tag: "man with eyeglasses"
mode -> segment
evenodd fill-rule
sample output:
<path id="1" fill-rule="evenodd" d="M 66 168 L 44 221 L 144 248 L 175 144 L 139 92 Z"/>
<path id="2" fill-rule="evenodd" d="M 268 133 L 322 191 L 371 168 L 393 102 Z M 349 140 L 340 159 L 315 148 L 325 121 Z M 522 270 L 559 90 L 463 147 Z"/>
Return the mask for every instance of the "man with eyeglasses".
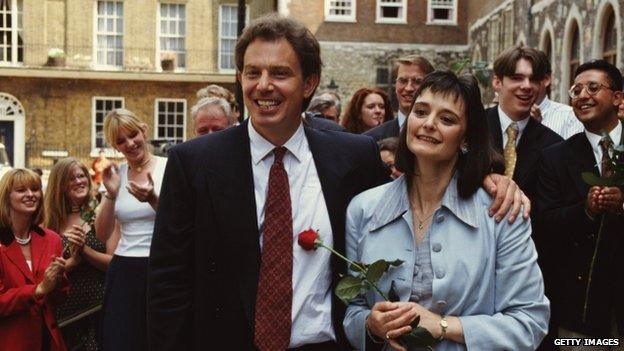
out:
<path id="1" fill-rule="evenodd" d="M 494 75 L 492 84 L 499 97 L 499 105 L 486 110 L 490 132 L 494 146 L 505 158 L 505 175 L 512 178 L 523 190 L 532 201 L 533 199 L 537 182 L 537 165 L 540 151 L 546 147 L 563 140 L 558 134 L 530 117 L 531 108 L 537 99 L 541 81 L 546 77 L 547 65 L 541 58 L 539 53 L 536 49 L 519 46 L 515 46 L 506 50 L 498 56 L 494 63 Z"/>
<path id="2" fill-rule="evenodd" d="M 547 56 L 543 51 L 537 50 L 538 58 L 543 61 L 546 69 L 546 73 L 540 84 L 540 86 L 537 99 L 531 110 L 531 116 L 543 125 L 558 133 L 562 138 L 566 139 L 579 132 L 583 131 L 583 125 L 579 122 L 575 116 L 571 106 L 550 100 L 549 96 L 551 83 L 552 74 L 551 63 Z"/>
<path id="3" fill-rule="evenodd" d="M 559 326 L 559 338 L 617 338 L 624 335 L 624 306 L 621 299 L 624 295 L 622 250 L 624 229 L 624 217 L 622 187 L 590 186 L 583 179 L 582 174 L 586 171 L 605 178 L 614 173 L 609 158 L 613 153 L 613 147 L 621 144 L 623 136 L 622 122 L 618 120 L 618 106 L 622 101 L 622 75 L 616 67 L 602 59 L 581 64 L 576 71 L 574 83 L 569 91 L 575 115 L 584 126 L 585 130 L 543 151 L 539 171 L 538 194 L 536 200 L 536 220 L 550 250 L 552 276 L 556 277 L 554 294 L 551 298 L 554 315 Z M 617 347 L 599 347 L 595 350 L 624 350 L 624 344 Z M 581 345 L 568 350 L 583 350 Z"/>
<path id="4" fill-rule="evenodd" d="M 395 92 L 399 105 L 399 109 L 396 119 L 390 120 L 368 131 L 364 134 L 372 137 L 377 141 L 391 137 L 398 137 L 401 129 L 410 111 L 416 93 L 426 75 L 434 70 L 430 62 L 422 56 L 414 55 L 398 58 L 394 65 L 392 73 L 395 78 Z"/>

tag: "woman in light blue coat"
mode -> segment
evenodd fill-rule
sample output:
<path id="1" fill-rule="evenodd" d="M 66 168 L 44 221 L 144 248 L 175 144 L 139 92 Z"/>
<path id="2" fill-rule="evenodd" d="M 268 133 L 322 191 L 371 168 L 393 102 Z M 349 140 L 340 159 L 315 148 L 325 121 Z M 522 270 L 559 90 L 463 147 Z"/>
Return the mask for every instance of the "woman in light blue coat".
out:
<path id="1" fill-rule="evenodd" d="M 347 210 L 346 237 L 346 255 L 356 262 L 371 263 L 379 259 L 405 261 L 400 267 L 392 268 L 381 278 L 379 284 L 382 291 L 389 291 L 392 281 L 401 302 L 388 303 L 373 289 L 350 303 L 343 323 L 348 339 L 358 350 L 385 349 L 405 350 L 397 337 L 411 331 L 410 322 L 420 315 L 420 324 L 439 340 L 434 346 L 435 350 L 535 350 L 547 331 L 550 304 L 544 294 L 542 275 L 536 261 L 537 255 L 531 236 L 530 221 L 518 220 L 511 224 L 507 221 L 497 222 L 487 214 L 491 199 L 479 185 L 495 164 L 477 81 L 471 76 L 458 77 L 449 72 L 434 72 L 425 78 L 401 134 L 396 164 L 406 174 L 390 183 L 368 190 L 353 199 Z"/>

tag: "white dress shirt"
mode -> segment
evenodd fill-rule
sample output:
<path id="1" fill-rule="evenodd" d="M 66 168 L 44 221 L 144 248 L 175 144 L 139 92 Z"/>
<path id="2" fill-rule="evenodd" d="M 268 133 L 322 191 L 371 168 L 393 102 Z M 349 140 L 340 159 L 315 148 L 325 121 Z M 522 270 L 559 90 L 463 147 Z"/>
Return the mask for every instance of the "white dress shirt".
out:
<path id="1" fill-rule="evenodd" d="M 331 316 L 331 286 L 330 251 L 320 248 L 315 251 L 305 251 L 297 244 L 298 234 L 308 229 L 317 230 L 322 241 L 329 247 L 333 247 L 333 239 L 331 225 L 318 174 L 302 123 L 295 133 L 283 146 L 288 150 L 283 159 L 284 167 L 287 173 L 290 190 L 293 226 L 292 324 L 290 344 L 290 348 L 312 343 L 318 343 L 336 339 Z M 256 206 L 260 235 L 260 246 L 262 246 L 265 212 L 265 204 L 268 192 L 269 173 L 274 159 L 272 151 L 276 147 L 259 134 L 253 127 L 253 123 L 249 123 L 249 133 Z"/>
<path id="2" fill-rule="evenodd" d="M 604 137 L 601 135 L 595 134 L 586 130 L 585 131 L 586 135 L 591 145 L 596 162 L 599 167 L 600 172 L 602 175 L 602 150 L 599 144 L 600 140 Z M 622 126 L 621 122 L 618 122 L 617 126 L 608 133 L 615 147 L 621 143 Z"/>
<path id="3" fill-rule="evenodd" d="M 399 110 L 397 113 L 397 119 L 399 127 L 399 129 L 401 129 L 406 121 L 407 117 Z"/>
<path id="4" fill-rule="evenodd" d="M 565 139 L 584 130 L 584 126 L 576 117 L 571 106 L 550 100 L 547 95 L 539 105 L 542 117 L 541 123 L 555 132 Z"/>
<path id="5" fill-rule="evenodd" d="M 503 144 L 503 149 L 507 143 L 508 136 L 507 135 L 506 130 L 514 121 L 503 111 L 499 104 L 498 109 L 498 113 L 502 132 Z M 516 140 L 516 146 L 517 146 L 529 121 L 530 116 L 528 116 L 520 121 L 516 121 L 518 128 L 518 134 Z"/>

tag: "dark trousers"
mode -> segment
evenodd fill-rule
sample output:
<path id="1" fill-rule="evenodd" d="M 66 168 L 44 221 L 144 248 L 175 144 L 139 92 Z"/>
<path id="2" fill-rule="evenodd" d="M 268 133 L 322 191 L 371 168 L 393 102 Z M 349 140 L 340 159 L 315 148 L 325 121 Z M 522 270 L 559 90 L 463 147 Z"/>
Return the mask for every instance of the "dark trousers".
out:
<path id="1" fill-rule="evenodd" d="M 146 290 L 148 257 L 127 257 L 114 255 L 108 268 L 106 279 L 106 284 L 103 307 L 102 340 L 102 347 L 104 351 L 138 351 L 147 350 L 146 311 Z"/>

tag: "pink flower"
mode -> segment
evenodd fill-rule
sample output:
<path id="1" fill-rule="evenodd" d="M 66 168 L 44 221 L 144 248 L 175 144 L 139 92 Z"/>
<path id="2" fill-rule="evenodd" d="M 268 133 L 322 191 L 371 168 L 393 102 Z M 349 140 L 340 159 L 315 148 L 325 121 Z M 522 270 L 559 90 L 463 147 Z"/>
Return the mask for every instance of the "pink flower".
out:
<path id="1" fill-rule="evenodd" d="M 298 234 L 298 243 L 304 250 L 308 251 L 315 250 L 319 246 L 320 242 L 319 237 L 317 232 L 311 229 L 308 229 Z"/>

